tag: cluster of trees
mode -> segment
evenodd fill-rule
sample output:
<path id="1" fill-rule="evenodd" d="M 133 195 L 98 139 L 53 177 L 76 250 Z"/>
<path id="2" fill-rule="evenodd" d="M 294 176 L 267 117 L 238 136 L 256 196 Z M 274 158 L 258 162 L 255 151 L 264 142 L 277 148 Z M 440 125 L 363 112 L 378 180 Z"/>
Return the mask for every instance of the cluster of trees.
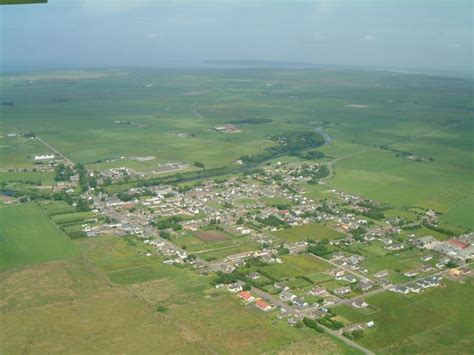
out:
<path id="1" fill-rule="evenodd" d="M 361 226 L 360 225 L 357 229 L 353 230 L 352 229 L 352 234 L 355 240 L 359 241 L 363 241 L 364 240 L 364 236 L 366 233 L 367 232 L 365 228 Z"/>
<path id="2" fill-rule="evenodd" d="M 312 176 L 310 181 L 309 182 L 310 184 L 314 184 L 318 183 L 319 179 L 329 176 L 330 172 L 328 167 L 326 166 L 328 165 L 321 165 L 316 171 L 312 173 Z"/>
<path id="3" fill-rule="evenodd" d="M 396 157 L 400 157 L 404 158 L 412 156 L 414 156 L 415 155 L 411 152 L 407 151 L 402 151 L 397 149 L 391 148 L 385 145 L 381 145 L 380 148 L 380 149 L 389 151 L 394 152 L 396 153 Z M 415 161 L 423 161 L 427 159 L 417 158 L 416 157 Z M 426 160 L 433 161 L 434 161 L 434 157 L 430 157 Z"/>
<path id="4" fill-rule="evenodd" d="M 194 164 L 194 166 L 199 168 L 203 168 L 205 167 L 204 163 L 197 161 L 195 161 Z"/>
<path id="5" fill-rule="evenodd" d="M 384 213 L 380 210 L 376 209 L 369 209 L 369 210 L 362 212 L 362 215 L 369 218 L 377 220 L 381 220 L 385 218 L 385 217 Z"/>
<path id="6" fill-rule="evenodd" d="M 296 132 L 283 135 L 266 137 L 270 140 L 278 142 L 278 145 L 267 148 L 262 152 L 252 155 L 241 156 L 240 159 L 247 165 L 260 163 L 264 161 L 275 157 L 276 156 L 286 154 L 292 154 L 298 151 L 311 148 L 314 148 L 324 144 L 324 137 L 316 132 Z"/>
<path id="7" fill-rule="evenodd" d="M 314 320 L 306 317 L 304 318 L 303 319 L 303 323 L 309 328 L 311 328 L 319 332 L 320 333 L 324 333 L 324 329 L 318 325 L 318 323 Z"/>
<path id="8" fill-rule="evenodd" d="M 326 257 L 331 254 L 331 252 L 328 247 L 329 241 L 326 239 L 322 239 L 322 240 L 317 242 L 316 244 L 310 245 L 308 247 L 308 252 L 316 255 L 322 257 Z"/>
<path id="9" fill-rule="evenodd" d="M 81 191 L 85 192 L 90 188 L 88 187 L 95 188 L 97 187 L 97 182 L 95 177 L 93 176 L 89 176 L 88 172 L 83 163 L 78 163 L 75 167 L 76 170 L 79 175 L 79 184 Z"/>
<path id="10" fill-rule="evenodd" d="M 256 220 L 266 226 L 270 226 L 280 228 L 287 228 L 289 227 L 288 223 L 287 223 L 276 216 L 272 215 L 269 216 L 265 218 L 257 217 L 256 216 Z"/>
<path id="11" fill-rule="evenodd" d="M 154 224 L 158 229 L 162 230 L 166 229 L 181 230 L 182 226 L 178 223 L 184 219 L 180 216 L 170 216 L 172 217 L 160 218 L 157 223 L 156 221 Z"/>
<path id="12" fill-rule="evenodd" d="M 362 329 L 358 329 L 351 332 L 343 332 L 343 335 L 349 339 L 354 340 L 356 340 L 362 338 L 364 334 Z"/>
<path id="13" fill-rule="evenodd" d="M 68 166 L 66 166 L 62 163 L 60 163 L 55 166 L 55 175 L 54 180 L 57 181 L 69 181 L 71 176 L 75 174 L 74 173 L 73 169 Z"/>
<path id="14" fill-rule="evenodd" d="M 77 201 L 76 210 L 79 212 L 85 212 L 90 210 L 90 206 L 87 200 L 85 199 L 79 198 Z"/>
<path id="15" fill-rule="evenodd" d="M 334 330 L 338 330 L 342 328 L 345 325 L 340 321 L 338 321 L 331 318 L 330 316 L 326 315 L 327 316 L 318 319 L 318 322 L 323 325 L 329 328 Z"/>
<path id="16" fill-rule="evenodd" d="M 423 227 L 424 226 L 427 228 L 440 233 L 450 236 L 455 236 L 456 234 L 450 230 L 443 228 L 439 226 L 436 226 L 432 224 L 427 223 L 423 223 Z"/>
<path id="17" fill-rule="evenodd" d="M 317 151 L 308 151 L 306 152 L 296 152 L 292 153 L 292 155 L 306 160 L 316 160 L 321 159 L 325 157 L 325 155 L 323 152 Z"/>

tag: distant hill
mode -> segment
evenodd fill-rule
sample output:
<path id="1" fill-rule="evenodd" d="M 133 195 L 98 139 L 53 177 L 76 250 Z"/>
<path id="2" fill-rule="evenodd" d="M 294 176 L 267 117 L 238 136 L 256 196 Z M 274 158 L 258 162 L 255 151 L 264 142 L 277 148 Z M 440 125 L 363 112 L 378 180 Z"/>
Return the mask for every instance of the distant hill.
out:
<path id="1" fill-rule="evenodd" d="M 212 66 L 241 67 L 284 67 L 307 68 L 316 68 L 333 67 L 333 66 L 301 62 L 272 61 L 262 60 L 208 60 L 203 63 L 206 65 Z"/>

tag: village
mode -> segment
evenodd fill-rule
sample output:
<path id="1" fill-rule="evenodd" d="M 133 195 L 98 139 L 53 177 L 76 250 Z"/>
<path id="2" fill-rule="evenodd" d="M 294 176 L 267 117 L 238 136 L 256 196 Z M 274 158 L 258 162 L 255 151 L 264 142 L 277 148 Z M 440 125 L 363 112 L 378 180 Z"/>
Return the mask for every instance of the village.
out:
<path id="1" fill-rule="evenodd" d="M 320 165 L 315 163 L 291 164 L 277 162 L 247 174 L 219 180 L 205 180 L 185 188 L 179 186 L 162 184 L 156 186 L 132 187 L 125 192 L 109 194 L 91 188 L 80 196 L 88 202 L 95 217 L 81 222 L 81 233 L 89 238 L 111 233 L 119 237 L 133 236 L 147 247 L 146 256 L 161 255 L 164 264 L 193 268 L 197 273 L 217 275 L 214 287 L 234 294 L 241 299 L 244 305 L 253 306 L 264 312 L 275 312 L 291 326 L 310 320 L 316 321 L 318 327 L 350 338 L 377 325 L 375 321 L 345 324 L 339 321 L 333 309 L 340 305 L 346 305 L 369 315 L 378 311 L 365 298 L 383 292 L 419 295 L 432 288 L 443 287 L 443 278 L 471 277 L 469 264 L 474 252 L 474 233 L 442 240 L 429 236 L 418 237 L 410 228 L 414 223 L 395 218 L 374 219 L 370 212 L 383 210 L 383 204 L 333 189 L 325 189 L 325 199 L 318 200 L 308 197 L 306 187 L 313 182 Z M 374 264 L 375 257 L 364 249 L 376 249 L 388 259 L 393 259 L 395 267 Z M 112 176 L 106 170 L 96 175 L 102 185 L 108 177 L 119 183 L 126 176 L 123 172 Z M 437 215 L 431 209 L 419 214 L 419 223 L 436 223 Z M 408 267 L 399 271 L 396 259 L 403 259 L 410 254 Z M 319 180 L 318 185 L 324 187 L 324 180 Z M 126 175 L 134 176 L 131 170 Z"/>

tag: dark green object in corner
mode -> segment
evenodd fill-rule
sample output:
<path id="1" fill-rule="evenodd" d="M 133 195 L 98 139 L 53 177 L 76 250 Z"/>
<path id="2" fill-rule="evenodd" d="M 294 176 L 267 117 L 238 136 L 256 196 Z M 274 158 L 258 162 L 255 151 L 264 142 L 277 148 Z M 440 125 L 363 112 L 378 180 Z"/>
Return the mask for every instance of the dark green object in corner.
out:
<path id="1" fill-rule="evenodd" d="M 0 5 L 13 5 L 30 4 L 43 3 L 47 3 L 48 0 L 0 0 Z"/>

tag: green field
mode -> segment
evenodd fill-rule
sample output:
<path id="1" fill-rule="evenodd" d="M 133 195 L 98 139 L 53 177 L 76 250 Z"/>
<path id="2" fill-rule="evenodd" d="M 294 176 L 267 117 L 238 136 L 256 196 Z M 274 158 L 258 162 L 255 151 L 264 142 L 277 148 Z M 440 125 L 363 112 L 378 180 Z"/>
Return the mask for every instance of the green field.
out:
<path id="1" fill-rule="evenodd" d="M 277 143 L 267 136 L 309 131 L 322 126 L 333 141 L 317 150 L 324 152 L 332 174 L 321 184 L 298 184 L 310 199 L 335 203 L 340 210 L 351 206 L 328 190 L 335 189 L 391 205 L 385 213 L 388 218 L 402 217 L 412 222 L 429 208 L 440 214 L 439 226 L 460 233 L 474 228 L 472 80 L 378 71 L 299 69 L 121 69 L 76 70 L 2 74 L 0 80 L 2 100 L 13 104 L 0 106 L 0 183 L 7 194 L 30 192 L 36 181 L 49 186 L 54 175 L 11 170 L 34 167 L 33 155 L 49 152 L 38 139 L 24 138 L 18 133 L 33 132 L 74 162 L 84 162 L 90 171 L 124 166 L 156 176 L 151 172 L 164 162 L 203 163 L 207 169 L 225 167 L 225 176 L 235 176 L 239 157 L 258 153 Z M 201 276 L 188 269 L 164 265 L 162 257 L 143 255 L 155 250 L 132 237 L 69 238 L 54 225 L 74 224 L 97 216 L 90 212 L 77 212 L 62 201 L 0 207 L 0 325 L 0 353 L 45 353 L 58 352 L 97 353 L 152 353 L 159 349 L 164 353 L 347 353 L 350 349 L 326 335 L 287 326 L 272 313 L 266 314 L 250 306 L 244 307 L 237 297 L 211 287 L 212 276 Z M 366 299 L 380 311 L 368 315 L 343 305 L 335 311 L 349 321 L 375 320 L 376 328 L 366 331 L 360 343 L 378 353 L 468 353 L 472 347 L 472 280 L 459 283 L 445 281 L 446 287 L 407 297 L 385 292 Z M 283 256 L 284 263 L 261 266 L 261 273 L 274 280 L 286 280 L 301 293 L 309 284 L 304 275 L 315 283 L 331 289 L 341 286 L 324 273 L 329 265 L 309 256 Z M 424 252 L 417 249 L 388 254 L 380 243 L 355 243 L 348 248 L 368 258 L 361 263 L 370 273 L 388 269 L 393 282 L 407 281 L 402 272 L 419 267 Z M 211 241 L 185 233 L 172 240 L 205 260 L 218 260 L 235 253 L 261 248 L 247 237 Z M 282 241 L 336 239 L 345 235 L 319 222 L 274 232 Z M 254 118 L 268 119 L 262 124 L 238 124 L 239 134 L 218 133 L 213 127 Z M 444 241 L 449 236 L 426 228 L 403 231 L 402 235 L 430 235 Z M 135 182 L 107 187 L 108 192 L 126 191 Z M 129 157 L 154 155 L 156 159 L 140 164 Z M 269 206 L 289 202 L 269 195 L 265 201 Z M 410 152 L 424 160 L 415 162 L 396 152 Z M 254 204 L 253 198 L 235 201 L 243 207 Z M 271 161 L 296 161 L 298 157 L 281 156 Z M 76 232 L 78 225 L 67 227 L 67 231 Z M 195 183 L 189 179 L 180 185 Z"/>
<path id="2" fill-rule="evenodd" d="M 0 269 L 2 270 L 14 267 L 34 264 L 48 261 L 66 259 L 78 255 L 77 249 L 67 236 L 51 223 L 44 211 L 37 204 L 20 205 L 0 208 Z"/>
<path id="3" fill-rule="evenodd" d="M 306 225 L 288 228 L 274 233 L 277 237 L 290 242 L 294 242 L 309 239 L 318 240 L 327 239 L 331 240 L 341 238 L 345 235 L 321 224 L 311 223 Z"/>
<path id="4" fill-rule="evenodd" d="M 131 352 L 143 354 L 156 352 L 192 354 L 227 353 L 245 352 L 250 354 L 271 353 L 291 354 L 313 352 L 337 354 L 357 354 L 354 350 L 328 336 L 304 329 L 295 329 L 252 306 L 244 307 L 236 296 L 223 291 L 215 290 L 210 284 L 211 276 L 200 276 L 190 270 L 164 265 L 161 258 L 138 256 L 139 247 L 127 242 L 124 238 L 103 237 L 74 241 L 84 258 L 43 264 L 0 272 L 0 353 L 21 353 L 26 343 L 31 353 L 67 352 L 71 349 L 80 353 Z M 149 278 L 150 273 L 148 267 L 153 267 L 153 277 Z"/>
<path id="5" fill-rule="evenodd" d="M 78 222 L 85 220 L 90 219 L 95 217 L 95 214 L 91 212 L 74 212 L 70 213 L 66 213 L 58 214 L 52 216 L 51 220 L 58 224 L 64 224 Z"/>
<path id="6" fill-rule="evenodd" d="M 373 320 L 376 325 L 373 329 L 366 331 L 364 337 L 359 341 L 363 345 L 382 353 L 434 353 L 467 354 L 473 346 L 473 339 L 471 335 L 474 331 L 472 320 L 472 312 L 474 305 L 471 297 L 473 284 L 471 280 L 464 284 L 445 281 L 446 287 L 430 290 L 420 295 L 408 297 L 388 292 L 367 298 L 366 301 L 381 310 L 369 315 L 344 305 L 335 307 L 336 313 L 353 322 Z"/>
<path id="7" fill-rule="evenodd" d="M 325 128 L 333 139 L 332 143 L 320 149 L 334 161 L 335 174 L 327 186 L 386 202 L 398 207 L 422 206 L 446 214 L 441 218 L 450 223 L 468 228 L 473 228 L 472 199 L 473 162 L 471 134 L 474 122 L 468 106 L 472 104 L 472 82 L 468 80 L 376 71 L 331 71 L 303 69 L 174 70 L 152 69 L 105 69 L 101 70 L 61 71 L 3 75 L 0 80 L 4 100 L 14 102 L 13 106 L 1 107 L 2 117 L 0 151 L 0 168 L 31 166 L 32 162 L 28 157 L 46 150 L 37 140 L 6 136 L 10 133 L 32 131 L 74 161 L 89 163 L 92 169 L 123 165 L 146 171 L 152 170 L 160 163 L 172 161 L 192 162 L 201 161 L 208 167 L 227 166 L 243 155 L 255 153 L 273 144 L 266 135 L 311 129 L 310 123 L 328 121 L 331 125 Z M 212 130 L 215 126 L 255 117 L 270 119 L 269 123 L 238 126 L 242 133 L 226 134 Z M 395 152 L 379 149 L 381 145 L 401 151 L 408 151 L 430 161 L 417 162 L 395 156 Z M 148 163 L 139 163 L 126 159 L 104 164 L 106 159 L 152 155 L 157 159 Z M 268 90 L 265 85 L 269 82 L 278 83 Z M 33 80 L 34 85 L 25 85 L 26 80 Z M 37 116 L 45 117 L 40 121 L 33 118 Z M 319 192 L 308 196 L 321 197 Z M 131 122 L 120 125 L 114 121 Z"/>

